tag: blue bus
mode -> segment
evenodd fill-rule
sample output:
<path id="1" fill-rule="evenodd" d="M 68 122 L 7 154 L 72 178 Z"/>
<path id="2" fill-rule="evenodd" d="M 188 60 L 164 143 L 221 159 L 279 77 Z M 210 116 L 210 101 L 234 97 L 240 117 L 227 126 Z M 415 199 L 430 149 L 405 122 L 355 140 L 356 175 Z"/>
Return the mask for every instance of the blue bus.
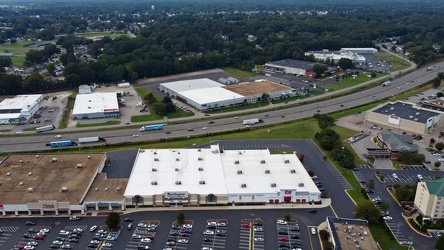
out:
<path id="1" fill-rule="evenodd" d="M 71 146 L 75 146 L 79 145 L 75 142 L 71 140 L 67 141 L 61 141 L 51 142 L 47 144 L 46 145 L 46 146 L 55 147 L 64 147 Z"/>
<path id="2" fill-rule="evenodd" d="M 150 125 L 144 126 L 139 129 L 139 131 L 143 131 L 158 130 L 162 130 L 163 128 L 163 124 L 159 124 L 161 125 Z"/>

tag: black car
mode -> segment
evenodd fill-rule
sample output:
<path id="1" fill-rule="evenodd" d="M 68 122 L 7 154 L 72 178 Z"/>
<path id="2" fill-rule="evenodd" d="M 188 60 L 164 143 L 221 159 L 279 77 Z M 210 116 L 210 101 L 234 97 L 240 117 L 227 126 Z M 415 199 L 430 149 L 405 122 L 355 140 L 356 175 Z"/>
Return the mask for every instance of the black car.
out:
<path id="1" fill-rule="evenodd" d="M 170 228 L 172 229 L 175 230 L 179 230 L 182 228 L 178 225 L 174 225 Z"/>
<path id="2" fill-rule="evenodd" d="M 211 242 L 214 240 L 210 238 L 203 238 L 203 241 L 206 242 Z"/>
<path id="3" fill-rule="evenodd" d="M 138 246 L 138 248 L 136 249 L 141 250 L 146 250 L 151 248 L 148 246 Z"/>
<path id="4" fill-rule="evenodd" d="M 277 234 L 278 233 L 280 235 L 288 235 L 288 231 L 286 230 L 278 230 Z"/>
<path id="5" fill-rule="evenodd" d="M 166 242 L 166 245 L 169 246 L 175 246 L 176 244 L 176 242 L 174 241 L 170 241 Z"/>
<path id="6" fill-rule="evenodd" d="M 25 225 L 35 225 L 36 223 L 32 221 L 26 221 Z"/>
<path id="7" fill-rule="evenodd" d="M 188 129 L 189 132 L 190 130 L 190 132 L 195 130 L 193 129 Z"/>
<path id="8" fill-rule="evenodd" d="M 293 239 L 301 239 L 300 235 L 294 234 L 292 234 L 288 236 L 290 237 L 288 238 Z"/>
<path id="9" fill-rule="evenodd" d="M 214 121 L 209 121 L 208 124 L 214 124 Z"/>
<path id="10" fill-rule="evenodd" d="M 87 246 L 90 248 L 97 248 L 98 246 L 98 244 L 91 243 Z"/>
<path id="11" fill-rule="evenodd" d="M 308 213 L 317 213 L 317 210 L 315 209 L 310 209 L 309 208 Z"/>
<path id="12" fill-rule="evenodd" d="M 68 242 L 75 243 L 79 241 L 79 239 L 77 238 L 70 238 L 69 237 Z"/>
<path id="13" fill-rule="evenodd" d="M 125 218 L 124 221 L 127 222 L 131 222 L 134 220 L 131 218 Z"/>
<path id="14" fill-rule="evenodd" d="M 27 238 L 28 239 L 33 237 L 34 236 L 30 233 L 25 233 L 23 236 L 23 238 Z"/>
<path id="15" fill-rule="evenodd" d="M 58 245 L 53 244 L 48 247 L 51 249 L 59 249 L 60 246 Z"/>
<path id="16" fill-rule="evenodd" d="M 263 223 L 261 222 L 258 222 L 254 223 L 254 226 L 263 226 Z"/>

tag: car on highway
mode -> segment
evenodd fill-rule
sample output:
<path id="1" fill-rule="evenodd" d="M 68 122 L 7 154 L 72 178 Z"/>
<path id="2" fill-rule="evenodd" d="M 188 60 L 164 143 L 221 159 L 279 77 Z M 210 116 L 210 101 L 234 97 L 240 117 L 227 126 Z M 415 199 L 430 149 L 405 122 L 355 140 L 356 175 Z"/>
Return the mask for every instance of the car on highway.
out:
<path id="1" fill-rule="evenodd" d="M 22 134 L 24 132 L 20 131 L 16 131 L 16 134 Z"/>
<path id="2" fill-rule="evenodd" d="M 206 130 L 208 129 L 208 127 L 204 127 L 201 129 Z"/>
<path id="3" fill-rule="evenodd" d="M 209 121 L 208 124 L 214 124 L 214 121 Z"/>
<path id="4" fill-rule="evenodd" d="M 287 116 L 283 115 L 282 114 L 281 118 L 285 118 Z"/>
<path id="5" fill-rule="evenodd" d="M 55 135 L 55 137 L 54 135 L 55 139 L 59 139 L 62 138 L 62 135 Z"/>

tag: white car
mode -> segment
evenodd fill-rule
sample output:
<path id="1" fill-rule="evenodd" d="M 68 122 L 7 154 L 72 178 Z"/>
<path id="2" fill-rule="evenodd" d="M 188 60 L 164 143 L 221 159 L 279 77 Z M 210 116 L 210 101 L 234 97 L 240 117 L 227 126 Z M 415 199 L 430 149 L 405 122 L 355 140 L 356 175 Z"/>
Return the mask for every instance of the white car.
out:
<path id="1" fill-rule="evenodd" d="M 422 181 L 423 180 L 423 176 L 419 174 L 418 173 L 417 178 Z"/>
<path id="2" fill-rule="evenodd" d="M 55 138 L 58 139 L 62 138 L 62 135 L 55 135 Z"/>
<path id="3" fill-rule="evenodd" d="M 203 233 L 203 235 L 213 235 L 216 233 L 214 231 L 210 230 L 205 230 Z"/>
<path id="4" fill-rule="evenodd" d="M 138 136 L 140 135 L 136 134 L 131 135 L 134 137 L 132 138 L 140 137 Z"/>
<path id="5" fill-rule="evenodd" d="M 143 238 L 142 240 L 141 238 L 141 243 L 151 243 L 151 239 L 147 238 Z"/>
<path id="6" fill-rule="evenodd" d="M 208 127 L 204 127 L 201 129 L 206 130 L 208 129 Z"/>
<path id="7" fill-rule="evenodd" d="M 27 245 L 36 246 L 38 245 L 38 242 L 34 241 L 30 241 L 32 242 L 28 242 Z"/>
<path id="8" fill-rule="evenodd" d="M 264 242 L 264 238 L 260 237 L 256 237 L 255 239 L 254 237 L 254 241 L 259 242 Z"/>
<path id="9" fill-rule="evenodd" d="M 102 245 L 104 247 L 111 247 L 114 245 L 111 243 L 107 242 Z"/>
<path id="10" fill-rule="evenodd" d="M 238 119 L 238 116 L 237 116 L 235 117 L 234 118 L 234 119 Z"/>
<path id="11" fill-rule="evenodd" d="M 92 232 L 96 230 L 97 229 L 97 225 L 94 225 L 90 228 L 90 232 Z"/>
<path id="12" fill-rule="evenodd" d="M 16 134 L 22 134 L 24 132 L 20 131 L 16 131 Z"/>
<path id="13" fill-rule="evenodd" d="M 62 241 L 56 240 L 57 241 L 53 241 L 52 244 L 58 245 L 62 245 L 64 243 Z"/>
<path id="14" fill-rule="evenodd" d="M 392 218 L 391 216 L 390 216 L 384 216 L 383 219 L 388 221 L 393 219 Z"/>
<path id="15" fill-rule="evenodd" d="M 287 221 L 283 220 L 277 220 L 277 224 L 282 225 L 286 225 L 287 223 Z"/>
<path id="16" fill-rule="evenodd" d="M 397 179 L 398 177 L 396 173 L 394 173 L 392 174 L 393 178 Z"/>
<path id="17" fill-rule="evenodd" d="M 143 223 L 138 223 L 137 226 L 139 227 L 146 228 L 147 226 L 147 224 Z"/>
<path id="18" fill-rule="evenodd" d="M 178 243 L 187 244 L 188 243 L 188 239 L 183 238 L 179 238 L 181 239 L 178 239 Z"/>
<path id="19" fill-rule="evenodd" d="M 437 237 L 441 237 L 442 233 L 440 231 L 436 231 L 436 235 Z"/>
<path id="20" fill-rule="evenodd" d="M 316 233 L 316 229 L 315 228 L 311 228 L 311 234 L 315 235 Z"/>

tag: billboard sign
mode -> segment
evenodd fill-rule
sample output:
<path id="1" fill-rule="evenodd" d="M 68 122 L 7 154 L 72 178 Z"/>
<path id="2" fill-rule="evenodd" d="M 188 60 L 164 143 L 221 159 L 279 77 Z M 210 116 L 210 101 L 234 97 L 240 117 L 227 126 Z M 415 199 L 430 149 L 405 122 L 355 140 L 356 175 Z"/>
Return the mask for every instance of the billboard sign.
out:
<path id="1" fill-rule="evenodd" d="M 400 117 L 395 115 L 389 115 L 388 122 L 388 123 L 398 125 L 400 124 Z"/>

